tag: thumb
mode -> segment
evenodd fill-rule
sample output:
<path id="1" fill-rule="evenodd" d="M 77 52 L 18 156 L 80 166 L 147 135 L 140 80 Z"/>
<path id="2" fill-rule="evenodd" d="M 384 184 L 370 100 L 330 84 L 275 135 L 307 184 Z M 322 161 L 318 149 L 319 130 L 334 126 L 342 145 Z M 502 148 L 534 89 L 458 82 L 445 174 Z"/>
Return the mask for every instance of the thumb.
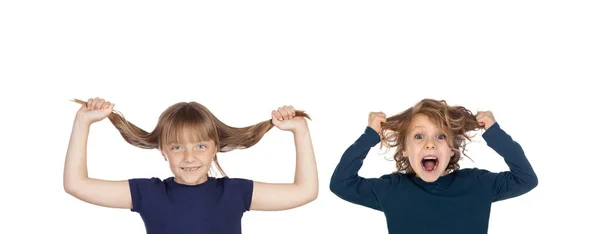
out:
<path id="1" fill-rule="evenodd" d="M 279 121 L 277 116 L 276 116 L 274 112 L 272 112 L 271 121 L 271 123 L 275 125 L 276 126 L 282 121 Z"/>

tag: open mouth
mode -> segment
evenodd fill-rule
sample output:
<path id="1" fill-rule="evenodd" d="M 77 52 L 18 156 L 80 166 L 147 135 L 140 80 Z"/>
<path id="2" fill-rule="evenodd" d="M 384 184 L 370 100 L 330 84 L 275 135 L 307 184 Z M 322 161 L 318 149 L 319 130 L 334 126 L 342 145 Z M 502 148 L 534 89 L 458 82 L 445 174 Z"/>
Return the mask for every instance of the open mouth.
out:
<path id="1" fill-rule="evenodd" d="M 427 172 L 432 172 L 436 170 L 438 166 L 439 162 L 438 158 L 435 156 L 427 156 L 423 158 L 421 162 L 422 166 L 422 169 Z"/>
<path id="2" fill-rule="evenodd" d="M 200 167 L 200 166 L 198 167 L 183 167 L 179 168 L 187 172 L 192 172 L 197 171 Z"/>

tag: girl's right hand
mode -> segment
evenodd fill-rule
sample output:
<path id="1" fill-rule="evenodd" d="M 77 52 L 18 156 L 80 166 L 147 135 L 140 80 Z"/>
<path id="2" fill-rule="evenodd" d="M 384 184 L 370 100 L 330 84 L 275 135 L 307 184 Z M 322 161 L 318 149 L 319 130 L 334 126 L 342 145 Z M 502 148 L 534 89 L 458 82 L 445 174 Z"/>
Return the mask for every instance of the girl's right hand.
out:
<path id="1" fill-rule="evenodd" d="M 108 102 L 103 99 L 97 97 L 93 99 L 92 98 L 88 99 L 87 103 L 81 107 L 77 113 L 77 118 L 82 120 L 90 124 L 102 120 L 112 113 L 115 104 Z"/>

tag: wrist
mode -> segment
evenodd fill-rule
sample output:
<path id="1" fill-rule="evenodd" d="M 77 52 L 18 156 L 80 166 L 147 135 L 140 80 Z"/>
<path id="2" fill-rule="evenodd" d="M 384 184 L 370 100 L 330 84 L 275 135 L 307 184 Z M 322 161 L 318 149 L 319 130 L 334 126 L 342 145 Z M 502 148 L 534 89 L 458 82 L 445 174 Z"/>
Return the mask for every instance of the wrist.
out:
<path id="1" fill-rule="evenodd" d="M 76 126 L 85 127 L 89 127 L 92 123 L 91 121 L 84 116 L 77 115 L 74 121 L 74 123 Z"/>
<path id="2" fill-rule="evenodd" d="M 292 133 L 295 135 L 299 135 L 304 134 L 309 132 L 307 123 L 305 122 L 307 121 L 302 121 L 301 124 L 298 124 L 295 129 L 292 130 Z"/>

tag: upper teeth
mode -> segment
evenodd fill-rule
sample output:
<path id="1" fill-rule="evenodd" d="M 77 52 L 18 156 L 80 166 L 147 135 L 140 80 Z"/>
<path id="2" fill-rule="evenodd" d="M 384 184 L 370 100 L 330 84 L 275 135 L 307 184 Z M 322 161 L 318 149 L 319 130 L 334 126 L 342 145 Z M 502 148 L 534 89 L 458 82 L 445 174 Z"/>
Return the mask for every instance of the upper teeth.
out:
<path id="1" fill-rule="evenodd" d="M 432 156 L 428 156 L 423 159 L 437 159 L 437 158 Z"/>
<path id="2" fill-rule="evenodd" d="M 200 167 L 194 167 L 192 168 L 183 168 L 183 170 L 189 171 L 193 171 L 198 169 Z"/>

